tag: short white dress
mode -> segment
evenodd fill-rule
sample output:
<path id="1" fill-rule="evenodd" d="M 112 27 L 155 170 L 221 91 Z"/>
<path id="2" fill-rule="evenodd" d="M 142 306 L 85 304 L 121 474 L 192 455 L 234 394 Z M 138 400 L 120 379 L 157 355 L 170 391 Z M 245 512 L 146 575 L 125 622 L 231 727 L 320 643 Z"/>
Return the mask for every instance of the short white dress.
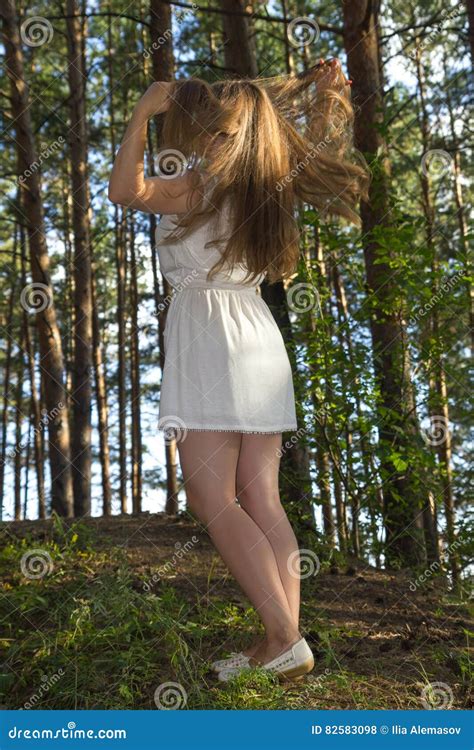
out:
<path id="1" fill-rule="evenodd" d="M 269 308 L 260 295 L 259 285 L 264 277 L 251 284 L 244 284 L 245 270 L 242 265 L 228 273 L 222 271 L 209 282 L 206 275 L 220 256 L 219 246 L 206 248 L 206 243 L 216 237 L 216 227 L 211 220 L 177 241 L 168 238 L 178 219 L 177 215 L 163 215 L 156 229 L 156 241 L 161 271 L 174 290 L 168 307 L 164 338 L 165 363 L 161 387 L 158 428 L 172 435 L 190 430 L 209 431 L 229 431 L 243 433 L 278 433 L 297 429 L 292 371 L 282 336 Z M 220 238 L 229 214 L 223 210 L 217 231 Z"/>

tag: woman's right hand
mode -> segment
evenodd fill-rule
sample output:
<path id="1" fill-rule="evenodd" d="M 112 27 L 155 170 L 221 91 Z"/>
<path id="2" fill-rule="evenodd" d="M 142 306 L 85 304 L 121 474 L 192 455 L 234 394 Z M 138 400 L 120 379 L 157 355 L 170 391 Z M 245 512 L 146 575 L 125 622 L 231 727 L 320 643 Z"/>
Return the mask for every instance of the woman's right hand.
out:
<path id="1" fill-rule="evenodd" d="M 319 89 L 344 89 L 346 85 L 351 85 L 353 82 L 345 78 L 340 61 L 336 57 L 326 62 L 321 61 L 322 65 L 317 72 L 316 79 L 316 84 Z"/>
<path id="2" fill-rule="evenodd" d="M 171 91 L 174 84 L 170 82 L 160 82 L 162 81 L 152 83 L 137 103 L 137 107 L 143 111 L 148 118 L 164 112 L 169 108 Z"/>

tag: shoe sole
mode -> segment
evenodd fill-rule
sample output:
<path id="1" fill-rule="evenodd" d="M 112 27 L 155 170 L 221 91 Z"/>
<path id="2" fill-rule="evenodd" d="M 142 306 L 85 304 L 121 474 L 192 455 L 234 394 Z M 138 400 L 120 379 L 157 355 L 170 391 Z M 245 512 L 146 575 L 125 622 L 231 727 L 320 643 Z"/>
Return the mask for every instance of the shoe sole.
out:
<path id="1" fill-rule="evenodd" d="M 312 671 L 314 667 L 314 659 L 312 655 L 306 660 L 296 667 L 283 672 L 279 672 L 271 670 L 271 673 L 275 674 L 281 682 L 290 681 L 297 681 L 302 680 L 305 675 Z M 250 667 L 245 667 L 242 669 L 247 669 Z M 226 680 L 223 684 L 227 684 Z"/>
<path id="2" fill-rule="evenodd" d="M 275 673 L 281 681 L 296 681 L 300 680 L 314 668 L 314 659 L 311 655 L 307 660 L 296 667 L 290 669 L 283 672 L 275 672 Z"/>
<path id="3" fill-rule="evenodd" d="M 234 666 L 225 665 L 218 667 L 211 666 L 211 670 L 213 671 L 217 674 L 225 669 L 230 668 L 243 668 L 248 667 L 248 664 L 241 664 L 239 665 L 232 665 Z"/>

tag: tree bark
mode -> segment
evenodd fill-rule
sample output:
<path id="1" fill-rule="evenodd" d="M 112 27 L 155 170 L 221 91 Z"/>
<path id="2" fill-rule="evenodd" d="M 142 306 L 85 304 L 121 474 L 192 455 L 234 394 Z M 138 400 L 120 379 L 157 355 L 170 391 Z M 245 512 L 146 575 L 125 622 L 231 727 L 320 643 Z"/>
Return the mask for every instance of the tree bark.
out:
<path id="1" fill-rule="evenodd" d="M 36 476 L 38 503 L 38 517 L 42 519 L 46 518 L 46 503 L 44 469 L 44 461 L 42 434 L 43 426 L 41 422 L 41 408 L 36 384 L 35 369 L 35 356 L 33 348 L 27 311 L 23 309 L 22 319 L 24 344 L 27 361 L 31 400 L 30 409 L 30 423 L 33 429 L 34 456 Z M 22 287 L 26 287 L 26 240 L 23 225 L 20 229 L 21 259 L 21 269 Z M 28 482 L 26 478 L 25 485 L 25 499 L 27 496 Z M 29 461 L 27 460 L 26 466 L 28 471 Z M 26 516 L 26 498 L 25 500 L 25 518 Z M 28 440 L 28 454 L 30 449 Z"/>
<path id="2" fill-rule="evenodd" d="M 16 296 L 16 277 L 13 277 L 13 281 L 8 304 L 8 314 L 5 323 L 5 327 L 9 332 L 5 356 L 5 362 L 3 386 L 3 396 L 1 426 L 0 476 L 0 521 L 3 517 L 3 507 L 5 476 L 7 445 L 7 432 L 9 417 L 9 399 L 11 374 L 13 339 L 11 334 L 13 325 L 14 303 Z M 15 231 L 15 239 L 14 246 L 16 246 L 16 228 Z"/>
<path id="3" fill-rule="evenodd" d="M 141 513 L 142 501 L 142 450 L 140 394 L 140 361 L 138 315 L 138 294 L 137 263 L 135 243 L 135 224 L 131 216 L 129 224 L 130 252 L 130 287 L 129 291 L 131 328 L 130 335 L 131 385 L 131 452 L 132 470 L 131 474 L 132 492 L 132 503 L 133 513 Z"/>
<path id="4" fill-rule="evenodd" d="M 171 6 L 158 0 L 150 0 L 150 17 L 151 23 L 150 32 L 152 47 L 151 59 L 152 65 L 152 72 L 154 80 L 173 81 L 175 67 L 172 40 L 164 36 L 165 30 L 171 28 Z M 171 299 L 171 287 L 166 278 L 162 278 L 163 290 L 162 294 L 158 274 L 158 261 L 155 241 L 156 219 L 155 215 L 150 215 L 149 223 L 153 270 L 155 306 L 158 324 L 158 340 L 160 356 L 160 367 L 163 374 L 165 361 L 163 333 L 166 323 L 168 305 L 163 301 Z M 179 491 L 177 475 L 177 448 L 175 438 L 165 439 L 166 487 L 165 513 L 172 515 L 178 513 L 178 495 Z M 151 137 L 151 129 L 148 133 L 148 150 L 150 167 L 153 168 L 153 141 Z M 158 120 L 154 120 L 157 139 L 157 148 L 160 146 L 160 132 Z M 157 40 L 164 38 L 165 42 L 157 45 Z"/>
<path id="5" fill-rule="evenodd" d="M 455 522 L 454 501 L 452 485 L 451 438 L 449 427 L 449 408 L 444 360 L 444 344 L 441 333 L 438 306 L 434 305 L 431 310 L 430 322 L 431 326 L 430 361 L 430 369 L 433 373 L 429 403 L 431 420 L 434 426 L 441 418 L 441 440 L 437 440 L 436 450 L 440 470 L 439 473 L 445 511 L 449 561 L 453 584 L 457 585 L 459 580 L 459 570 L 455 542 Z M 439 293 L 439 261 L 434 239 L 435 208 L 432 201 L 430 181 L 427 170 L 421 170 L 420 177 L 421 182 L 423 211 L 425 220 L 426 242 L 431 256 L 432 292 L 435 300 Z M 429 119 L 426 100 L 424 73 L 421 55 L 421 45 L 416 43 L 416 68 L 421 118 L 420 129 L 424 154 L 430 149 Z"/>
<path id="6" fill-rule="evenodd" d="M 51 506 L 59 515 L 68 516 L 73 515 L 73 497 L 70 461 L 70 437 L 64 385 L 64 366 L 61 339 L 58 326 L 49 269 L 50 263 L 46 241 L 39 173 L 31 169 L 27 177 L 23 176 L 32 164 L 38 162 L 31 124 L 29 99 L 23 71 L 23 61 L 14 0 L 5 0 L 1 12 L 3 17 L 7 72 L 11 82 L 11 103 L 18 154 L 18 172 L 22 177 L 24 210 L 29 244 L 32 277 L 44 300 L 37 308 L 36 317 L 39 339 L 45 398 L 48 415 L 49 455 L 51 470 Z"/>
<path id="7" fill-rule="evenodd" d="M 93 315 L 93 359 L 95 379 L 95 389 L 98 417 L 99 439 L 99 454 L 101 469 L 102 491 L 102 509 L 103 515 L 109 516 L 112 512 L 111 501 L 110 462 L 109 439 L 109 428 L 108 421 L 109 413 L 104 359 L 98 307 L 94 263 L 92 266 L 91 287 Z"/>
<path id="8" fill-rule="evenodd" d="M 91 510 L 91 417 L 92 329 L 91 268 L 91 253 L 88 200 L 87 132 L 86 127 L 85 86 L 86 74 L 83 53 L 82 25 L 77 0 L 67 0 L 66 6 L 68 16 L 66 20 L 68 51 L 68 66 L 70 118 L 69 138 L 70 146 L 72 189 L 74 197 L 72 213 L 74 236 L 74 357 L 73 380 L 73 419 L 72 460 L 74 495 L 74 510 L 76 516 L 89 515 Z"/>
<path id="9" fill-rule="evenodd" d="M 15 398 L 15 447 L 14 470 L 14 516 L 15 520 L 21 520 L 21 514 L 22 510 L 21 501 L 21 486 L 22 452 L 23 450 L 21 437 L 22 435 L 23 410 L 23 380 L 24 372 L 23 349 L 23 331 L 20 323 L 19 346 L 17 368 L 17 378 Z"/>
<path id="10" fill-rule="evenodd" d="M 456 207 L 456 215 L 458 223 L 462 253 L 461 257 L 464 269 L 466 294 L 468 309 L 468 321 L 470 340 L 471 356 L 474 360 L 474 287 L 471 280 L 473 273 L 472 252 L 468 240 L 468 228 L 466 216 L 466 208 L 464 204 L 462 184 L 461 157 L 461 151 L 455 126 L 455 115 L 451 95 L 450 86 L 447 86 L 445 95 L 449 114 L 450 132 L 450 140 L 453 151 L 453 190 Z M 447 79 L 447 67 L 446 60 L 444 60 L 444 70 Z"/>
<path id="11" fill-rule="evenodd" d="M 251 35 L 251 20 L 243 16 L 232 16 L 224 13 L 222 19 L 224 34 L 224 53 L 225 67 L 240 77 L 257 78 L 258 70 L 254 44 Z M 243 0 L 221 0 L 222 11 L 242 11 L 248 8 L 248 4 L 244 4 Z"/>
<path id="12" fill-rule="evenodd" d="M 471 52 L 471 58 L 474 65 L 474 0 L 466 0 L 465 4 L 467 9 L 468 17 L 468 28 L 470 48 Z"/>
<path id="13" fill-rule="evenodd" d="M 127 419 L 126 410 L 127 404 L 126 381 L 126 309 L 125 298 L 126 282 L 125 219 L 126 209 L 120 211 L 120 220 L 118 224 L 118 233 L 116 237 L 115 254 L 117 282 L 117 308 L 118 330 L 118 397 L 119 419 L 119 468 L 120 472 L 119 487 L 121 513 L 128 513 L 127 477 Z"/>
<path id="14" fill-rule="evenodd" d="M 386 533 L 386 559 L 388 564 L 405 565 L 417 564 L 425 558 L 423 536 L 420 529 L 420 512 L 426 494 L 416 481 L 416 470 L 409 458 L 413 453 L 413 446 L 420 444 L 418 427 L 414 413 L 414 400 L 410 374 L 403 300 L 390 264 L 382 257 L 384 250 L 377 241 L 375 231 L 385 227 L 393 229 L 390 213 L 389 180 L 389 167 L 385 152 L 385 143 L 379 127 L 383 120 L 383 98 L 379 65 L 376 5 L 366 0 L 355 0 L 343 4 L 344 22 L 344 42 L 348 59 L 349 76 L 354 82 L 353 91 L 356 114 L 354 131 L 356 147 L 363 152 L 371 167 L 373 176 L 368 201 L 362 201 L 361 210 L 363 229 L 367 292 L 370 297 L 370 318 L 374 371 L 380 392 L 378 408 L 379 434 L 379 454 L 382 478 L 384 482 L 384 521 Z M 404 460 L 405 468 L 397 468 L 393 457 Z"/>

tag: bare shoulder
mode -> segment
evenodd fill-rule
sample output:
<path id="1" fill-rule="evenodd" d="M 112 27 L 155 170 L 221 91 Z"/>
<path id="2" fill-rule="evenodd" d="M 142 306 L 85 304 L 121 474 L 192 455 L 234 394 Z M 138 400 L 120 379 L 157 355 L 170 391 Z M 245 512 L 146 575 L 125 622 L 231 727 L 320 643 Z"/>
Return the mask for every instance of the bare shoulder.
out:
<path id="1" fill-rule="evenodd" d="M 182 174 L 175 176 L 163 176 L 149 177 L 144 180 L 143 189 L 137 194 L 131 194 L 125 190 L 124 198 L 112 201 L 149 214 L 183 214 L 195 208 L 203 199 L 203 180 L 200 173 L 189 168 Z"/>
<path id="2" fill-rule="evenodd" d="M 180 214 L 188 212 L 201 202 L 203 197 L 203 179 L 197 171 L 187 169 L 184 174 L 173 177 L 152 177 L 146 180 L 146 189 L 144 195 L 139 197 L 147 204 L 150 213 L 165 214 Z"/>

